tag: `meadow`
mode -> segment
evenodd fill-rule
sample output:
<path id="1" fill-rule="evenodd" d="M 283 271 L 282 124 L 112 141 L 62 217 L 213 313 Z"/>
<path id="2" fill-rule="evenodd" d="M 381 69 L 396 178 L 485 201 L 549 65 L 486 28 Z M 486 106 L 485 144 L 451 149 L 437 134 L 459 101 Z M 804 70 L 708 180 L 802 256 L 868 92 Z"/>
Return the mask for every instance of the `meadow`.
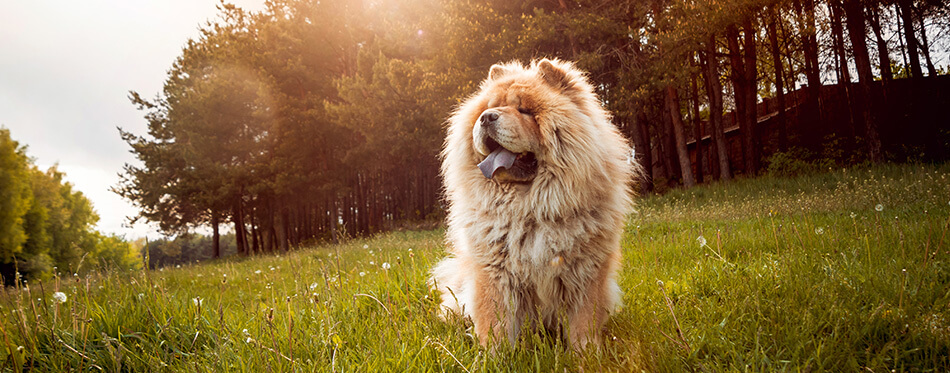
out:
<path id="1" fill-rule="evenodd" d="M 693 188 L 639 199 L 636 213 L 631 214 L 623 242 L 624 263 L 620 279 L 625 306 L 608 321 L 603 346 L 575 354 L 556 337 L 530 332 L 515 346 L 502 345 L 491 351 L 479 347 L 467 322 L 457 318 L 443 322 L 435 315 L 438 303 L 426 285 L 428 269 L 444 255 L 443 231 L 394 232 L 342 244 L 300 249 L 282 255 L 228 259 L 149 271 L 113 272 L 83 277 L 64 272 L 43 283 L 28 282 L 7 287 L 0 300 L 0 347 L 3 371 L 462 371 L 874 371 L 950 371 L 950 164 L 938 165 L 893 165 L 838 170 L 792 178 L 770 176 Z"/>

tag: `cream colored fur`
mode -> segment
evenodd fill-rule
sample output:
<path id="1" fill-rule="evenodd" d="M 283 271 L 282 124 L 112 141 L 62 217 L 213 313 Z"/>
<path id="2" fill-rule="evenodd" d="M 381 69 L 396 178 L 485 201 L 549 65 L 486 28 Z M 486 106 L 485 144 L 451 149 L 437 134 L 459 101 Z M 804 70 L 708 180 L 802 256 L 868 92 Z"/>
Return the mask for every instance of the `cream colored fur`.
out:
<path id="1" fill-rule="evenodd" d="M 518 63 L 495 65 L 477 93 L 465 101 L 449 120 L 442 165 L 446 197 L 449 204 L 447 239 L 449 256 L 432 269 L 432 283 L 440 292 L 443 310 L 471 318 L 480 342 L 486 346 L 492 339 L 515 342 L 524 323 L 562 332 L 575 348 L 582 348 L 590 342 L 599 342 L 602 327 L 609 313 L 620 306 L 621 293 L 615 278 L 620 265 L 620 240 L 626 214 L 631 206 L 630 184 L 635 172 L 628 160 L 629 146 L 613 124 L 584 75 L 567 62 L 543 59 L 524 66 Z M 504 105 L 534 104 L 533 131 L 523 132 L 537 137 L 522 142 L 535 144 L 539 170 L 529 183 L 511 183 L 486 178 L 476 166 L 485 156 L 483 147 L 476 146 L 473 134 L 479 115 L 487 109 L 512 110 Z"/>

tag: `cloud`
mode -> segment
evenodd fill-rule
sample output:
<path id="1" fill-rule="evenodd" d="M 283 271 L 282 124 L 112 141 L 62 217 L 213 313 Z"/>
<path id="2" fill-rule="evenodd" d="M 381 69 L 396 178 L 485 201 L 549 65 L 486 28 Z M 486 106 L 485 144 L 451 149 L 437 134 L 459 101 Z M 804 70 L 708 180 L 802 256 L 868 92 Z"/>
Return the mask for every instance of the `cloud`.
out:
<path id="1" fill-rule="evenodd" d="M 0 48 L 4 51 L 0 63 L 0 124 L 10 129 L 13 138 L 29 146 L 29 153 L 39 165 L 59 164 L 69 180 L 92 201 L 101 218 L 99 228 L 105 232 L 125 234 L 133 238 L 145 233 L 147 229 L 122 227 L 124 217 L 135 213 L 134 207 L 107 190 L 116 183 L 123 164 L 136 161 L 116 131 L 117 125 L 138 134 L 146 133 L 145 119 L 127 100 L 128 90 L 136 90 L 145 97 L 152 97 L 160 91 L 168 70 L 188 39 L 198 36 L 198 27 L 217 16 L 216 1 L 143 1 L 107 0 L 54 2 L 39 0 L 6 2 L 0 16 Z M 258 10 L 263 8 L 263 0 L 253 1 L 233 1 L 245 9 Z"/>

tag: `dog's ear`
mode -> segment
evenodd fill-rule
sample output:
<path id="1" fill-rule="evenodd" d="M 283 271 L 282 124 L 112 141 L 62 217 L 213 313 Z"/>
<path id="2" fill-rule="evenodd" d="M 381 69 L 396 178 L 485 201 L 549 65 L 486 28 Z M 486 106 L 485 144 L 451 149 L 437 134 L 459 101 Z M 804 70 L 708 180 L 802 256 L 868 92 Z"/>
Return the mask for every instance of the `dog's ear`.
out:
<path id="1" fill-rule="evenodd" d="M 544 58 L 537 63 L 539 74 L 543 80 L 553 87 L 564 90 L 573 87 L 573 80 L 562 67 L 548 59 Z"/>
<path id="2" fill-rule="evenodd" d="M 490 69 L 489 76 L 489 80 L 496 80 L 506 75 L 510 72 L 509 68 L 499 64 L 494 64 Z"/>

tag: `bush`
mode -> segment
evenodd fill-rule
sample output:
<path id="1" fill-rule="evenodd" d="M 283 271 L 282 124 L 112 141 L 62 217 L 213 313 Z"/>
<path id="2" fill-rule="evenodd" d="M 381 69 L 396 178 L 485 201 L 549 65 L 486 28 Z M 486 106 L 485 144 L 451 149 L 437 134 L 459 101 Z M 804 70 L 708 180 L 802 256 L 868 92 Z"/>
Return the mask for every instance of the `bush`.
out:
<path id="1" fill-rule="evenodd" d="M 832 168 L 837 165 L 833 160 L 826 158 L 819 158 L 812 152 L 800 147 L 794 147 L 784 152 L 776 152 L 767 159 L 767 171 L 770 175 L 781 176 L 797 176 L 810 174 Z"/>

